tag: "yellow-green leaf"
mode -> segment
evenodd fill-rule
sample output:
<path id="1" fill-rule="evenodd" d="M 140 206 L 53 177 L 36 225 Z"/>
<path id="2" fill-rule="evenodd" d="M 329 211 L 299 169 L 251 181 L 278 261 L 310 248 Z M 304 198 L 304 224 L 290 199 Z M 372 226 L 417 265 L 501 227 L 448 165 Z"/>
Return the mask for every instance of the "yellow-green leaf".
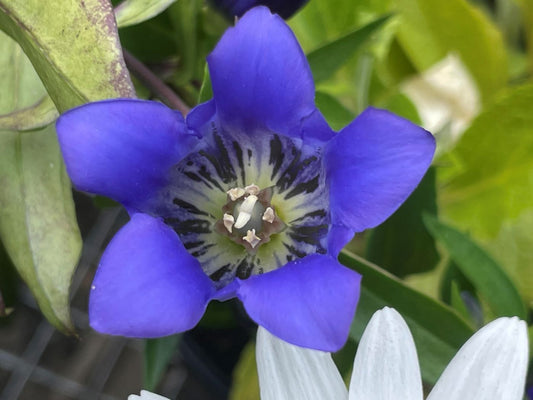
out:
<path id="1" fill-rule="evenodd" d="M 55 121 L 58 116 L 57 110 L 51 99 L 48 95 L 46 95 L 32 106 L 11 112 L 11 113 L 0 115 L 0 130 L 15 130 L 20 131 L 36 129 L 44 127 Z"/>
<path id="2" fill-rule="evenodd" d="M 27 54 L 59 111 L 63 111 L 88 101 L 118 97 L 134 97 L 134 90 L 124 63 L 112 8 L 108 0 L 71 0 L 53 1 L 31 0 L 0 0 L 0 27 L 16 40 Z"/>
<path id="3" fill-rule="evenodd" d="M 398 31 L 398 37 L 400 42 L 411 61 L 420 71 L 425 70 L 451 52 L 455 52 L 459 54 L 462 60 L 475 78 L 484 98 L 488 98 L 504 86 L 507 80 L 507 64 L 505 48 L 500 32 L 483 12 L 466 0 L 399 0 L 394 3 L 401 17 L 401 21 Z"/>
<path id="4" fill-rule="evenodd" d="M 0 236 L 9 255 L 18 271 L 33 293 L 42 311 L 50 322 L 60 330 L 72 331 L 69 313 L 69 286 L 81 249 L 81 240 L 77 225 L 69 180 L 64 167 L 53 124 L 35 131 L 23 132 L 0 129 Z M 0 86 L 4 94 L 0 97 L 0 114 L 9 114 L 32 105 L 44 95 L 45 91 L 30 62 L 21 49 L 12 39 L 0 32 Z"/>
<path id="5" fill-rule="evenodd" d="M 177 0 L 125 0 L 115 8 L 115 15 L 118 27 L 124 27 L 138 24 L 158 15 Z"/>
<path id="6" fill-rule="evenodd" d="M 255 352 L 255 342 L 249 342 L 242 351 L 238 362 L 233 373 L 233 381 L 229 398 L 231 400 L 259 400 L 259 386 Z"/>
<path id="7" fill-rule="evenodd" d="M 462 230 L 468 231 L 481 240 L 494 239 L 505 221 L 515 220 L 523 212 L 533 207 L 533 130 L 533 116 L 531 109 L 533 102 L 533 84 L 526 84 L 503 95 L 481 113 L 464 134 L 450 156 L 439 170 L 440 181 L 444 184 L 439 192 L 440 207 L 446 218 L 450 219 Z"/>

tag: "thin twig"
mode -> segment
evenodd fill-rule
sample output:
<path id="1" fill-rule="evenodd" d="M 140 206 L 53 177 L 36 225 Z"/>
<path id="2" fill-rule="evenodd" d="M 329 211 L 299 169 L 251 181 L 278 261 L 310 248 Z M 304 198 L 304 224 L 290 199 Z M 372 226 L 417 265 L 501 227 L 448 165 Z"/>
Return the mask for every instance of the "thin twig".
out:
<path id="1" fill-rule="evenodd" d="M 180 111 L 185 115 L 190 111 L 190 107 L 168 86 L 148 68 L 140 61 L 131 54 L 127 50 L 123 49 L 123 53 L 126 64 L 131 73 L 157 97 L 160 99 L 170 107 Z"/>

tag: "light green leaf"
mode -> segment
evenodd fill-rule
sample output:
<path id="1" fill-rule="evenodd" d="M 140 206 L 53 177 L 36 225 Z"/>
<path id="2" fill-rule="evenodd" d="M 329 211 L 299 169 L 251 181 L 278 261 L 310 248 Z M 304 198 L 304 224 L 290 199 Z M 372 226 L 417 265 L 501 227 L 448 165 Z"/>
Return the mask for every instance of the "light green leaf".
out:
<path id="1" fill-rule="evenodd" d="M 326 43 L 346 34 L 351 32 L 355 27 L 361 27 L 389 11 L 391 0 L 354 1 L 352 0 L 330 0 L 326 1 L 309 1 L 289 22 L 303 48 L 307 52 L 317 47 L 317 44 Z"/>
<path id="2" fill-rule="evenodd" d="M 64 167 L 53 124 L 36 131 L 24 132 L 0 130 L 0 180 L 2 189 L 0 193 L 0 236 L 9 255 L 18 271 L 33 293 L 42 311 L 50 322 L 60 330 L 72 331 L 69 313 L 69 286 L 81 249 L 81 240 L 77 225 L 69 180 Z M 0 86 L 4 94 L 0 98 L 0 114 L 7 114 L 28 107 L 44 96 L 45 91 L 29 60 L 18 45 L 4 34 L 0 32 Z"/>
<path id="3" fill-rule="evenodd" d="M 507 80 L 507 69 L 505 48 L 500 32 L 482 12 L 469 2 L 464 0 L 399 0 L 393 3 L 401 16 L 401 22 L 398 31 L 398 38 L 412 62 L 421 71 L 427 69 L 433 64 L 443 58 L 450 52 L 457 52 L 461 58 L 476 80 L 484 98 L 488 98 L 504 86 Z"/>
<path id="4" fill-rule="evenodd" d="M 138 24 L 154 17 L 167 9 L 170 5 L 177 0 L 125 0 L 115 8 L 115 16 L 118 27 L 124 27 Z"/>
<path id="5" fill-rule="evenodd" d="M 133 87 L 123 60 L 111 3 L 106 0 L 73 0 L 53 1 L 31 0 L 0 0 L 0 27 L 17 40 L 27 54 L 59 111 L 63 111 L 88 101 L 118 97 L 135 97 Z"/>
<path id="6" fill-rule="evenodd" d="M 202 103 L 207 101 L 213 98 L 213 94 L 212 85 L 210 78 L 209 69 L 207 64 L 206 62 L 204 69 L 204 75 L 203 79 L 198 98 L 198 103 Z"/>
<path id="7" fill-rule="evenodd" d="M 69 180 L 63 165 L 53 124 L 39 131 L 33 132 L 0 132 L 0 180 L 2 187 L 0 194 L 0 235 L 9 254 L 18 271 L 32 291 L 43 313 L 52 324 L 62 331 L 73 331 L 69 314 L 69 291 L 70 283 L 81 249 L 81 240 L 77 225 Z"/>
<path id="8" fill-rule="evenodd" d="M 344 36 L 330 42 L 309 53 L 307 56 L 313 75 L 315 82 L 319 82 L 327 79 L 333 75 L 353 54 L 371 39 L 372 35 L 378 31 L 390 18 L 390 15 L 386 15 Z"/>
<path id="9" fill-rule="evenodd" d="M 59 115 L 55 106 L 50 97 L 47 95 L 30 107 L 14 111 L 8 114 L 0 115 L 0 130 L 14 130 L 21 131 L 41 128 L 52 123 Z"/>
<path id="10" fill-rule="evenodd" d="M 229 397 L 229 400 L 259 400 L 260 394 L 255 352 L 255 343 L 252 341 L 246 345 L 242 351 L 238 362 L 233 372 L 233 380 Z"/>
<path id="11" fill-rule="evenodd" d="M 174 30 L 175 39 L 178 53 L 180 58 L 180 64 L 179 69 L 174 76 L 175 84 L 182 86 L 199 75 L 198 79 L 202 79 L 203 68 L 206 60 L 198 55 L 201 55 L 200 40 L 201 39 L 197 33 L 199 28 L 199 18 L 201 9 L 203 5 L 200 0 L 187 0 L 175 3 L 169 10 L 169 12 Z"/>
<path id="12" fill-rule="evenodd" d="M 499 265 L 481 248 L 466 235 L 455 229 L 442 223 L 429 214 L 424 214 L 424 223 L 434 237 L 443 244 L 455 264 L 474 286 L 478 292 L 484 299 L 496 316 L 518 316 L 522 319 L 526 319 L 526 312 L 525 307 L 515 286 Z"/>
<path id="13" fill-rule="evenodd" d="M 475 119 L 447 159 L 442 162 L 443 167 L 439 168 L 440 181 L 444 184 L 439 192 L 439 203 L 445 217 L 453 221 L 461 230 L 468 230 L 476 239 L 487 240 L 495 238 L 505 221 L 515 220 L 523 212 L 533 208 L 533 121 L 531 109 L 533 102 L 533 83 L 516 88 L 501 96 Z"/>
<path id="14" fill-rule="evenodd" d="M 144 356 L 144 388 L 149 391 L 154 391 L 163 376 L 180 340 L 180 335 L 172 335 L 170 336 L 153 339 L 148 339 L 145 341 Z"/>
<path id="15" fill-rule="evenodd" d="M 530 209 L 520 214 L 516 220 L 505 222 L 497 237 L 487 243 L 486 248 L 490 250 L 491 254 L 495 257 L 510 275 L 516 283 L 522 295 L 526 300 L 530 308 L 533 308 L 533 231 L 531 228 L 533 225 L 533 209 Z"/>
<path id="16" fill-rule="evenodd" d="M 350 334 L 353 339 L 359 341 L 364 329 L 374 312 L 385 306 L 391 306 L 397 309 L 407 322 L 414 338 L 420 360 L 422 377 L 427 383 L 434 384 L 448 363 L 460 347 L 472 334 L 472 330 L 464 320 L 451 308 L 408 287 L 402 282 L 373 264 L 353 254 L 342 252 L 338 260 L 342 263 L 354 269 L 363 275 L 361 295 L 355 318 Z"/>

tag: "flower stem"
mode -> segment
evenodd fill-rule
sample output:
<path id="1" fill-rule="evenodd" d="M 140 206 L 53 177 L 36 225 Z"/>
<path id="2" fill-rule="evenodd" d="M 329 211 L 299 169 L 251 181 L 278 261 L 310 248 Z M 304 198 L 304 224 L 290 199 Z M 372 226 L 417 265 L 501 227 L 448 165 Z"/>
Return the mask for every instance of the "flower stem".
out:
<path id="1" fill-rule="evenodd" d="M 190 107 L 167 85 L 158 77 L 144 64 L 125 49 L 123 49 L 124 60 L 131 73 L 157 97 L 160 99 L 170 107 L 179 111 L 185 115 L 190 111 Z"/>

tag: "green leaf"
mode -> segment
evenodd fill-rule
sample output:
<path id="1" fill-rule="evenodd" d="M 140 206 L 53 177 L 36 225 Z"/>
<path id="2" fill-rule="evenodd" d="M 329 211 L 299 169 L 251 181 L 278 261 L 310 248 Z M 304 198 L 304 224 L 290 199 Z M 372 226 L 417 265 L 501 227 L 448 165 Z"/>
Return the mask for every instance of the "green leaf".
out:
<path id="1" fill-rule="evenodd" d="M 204 69 L 204 75 L 202 83 L 199 94 L 198 101 L 199 104 L 207 101 L 213 98 L 213 93 L 212 86 L 210 78 L 209 71 L 207 63 L 206 62 Z"/>
<path id="2" fill-rule="evenodd" d="M 390 19 L 391 15 L 386 15 L 344 36 L 332 41 L 309 53 L 307 56 L 313 75 L 315 82 L 319 82 L 327 79 L 333 75 L 357 50 L 367 43 L 378 30 Z"/>
<path id="3" fill-rule="evenodd" d="M 22 47 L 30 59 L 56 106 L 60 112 L 86 102 L 102 99 L 118 97 L 135 97 L 133 87 L 123 60 L 111 3 L 106 0 L 74 0 L 52 1 L 30 0 L 0 0 L 0 27 L 16 40 Z"/>
<path id="4" fill-rule="evenodd" d="M 317 106 L 333 129 L 337 131 L 343 128 L 353 121 L 355 114 L 342 105 L 335 97 L 323 92 L 317 91 L 315 97 L 315 101 Z"/>
<path id="5" fill-rule="evenodd" d="M 255 343 L 251 340 L 244 348 L 241 353 L 239 360 L 233 372 L 233 380 L 229 396 L 229 400 L 259 400 L 260 394 L 256 361 L 255 352 Z"/>
<path id="6" fill-rule="evenodd" d="M 123 27 L 138 24 L 152 18 L 166 10 L 170 5 L 177 0 L 125 0 L 115 8 L 115 16 L 118 27 Z"/>
<path id="7" fill-rule="evenodd" d="M 2 186 L 0 193 L 0 234 L 7 250 L 17 269 L 32 291 L 42 311 L 50 322 L 59 329 L 65 331 L 72 331 L 69 313 L 69 286 L 81 249 L 81 238 L 77 227 L 74 206 L 69 182 L 58 146 L 54 127 L 51 125 L 37 132 L 0 132 L 0 179 Z"/>
<path id="8" fill-rule="evenodd" d="M 0 115 L 0 130 L 16 130 L 21 131 L 41 128 L 52 123 L 58 117 L 58 113 L 50 97 L 46 95 L 36 103 L 30 107 L 14 111 L 8 114 Z"/>
<path id="9" fill-rule="evenodd" d="M 394 307 L 405 319 L 413 335 L 420 361 L 422 377 L 427 383 L 434 384 L 448 363 L 460 347 L 470 336 L 473 332 L 466 322 L 451 308 L 408 287 L 402 282 L 373 264 L 353 254 L 342 252 L 339 257 L 339 261 L 343 264 L 354 269 L 363 275 L 361 295 L 355 318 L 350 334 L 353 339 L 359 341 L 366 326 L 374 312 L 386 306 Z"/>
<path id="10" fill-rule="evenodd" d="M 506 51 L 500 32 L 482 12 L 469 2 L 464 0 L 399 0 L 393 3 L 400 14 L 400 25 L 398 31 L 398 38 L 413 64 L 422 72 L 436 62 L 443 58 L 450 52 L 457 52 L 476 80 L 485 99 L 506 85 L 507 77 Z"/>
<path id="11" fill-rule="evenodd" d="M 467 321 L 471 319 L 471 316 L 461 296 L 461 293 L 458 285 L 456 282 L 452 282 L 451 285 L 451 306 Z"/>
<path id="12" fill-rule="evenodd" d="M 422 124 L 421 120 L 415 105 L 413 103 L 407 96 L 401 93 L 395 93 L 393 96 L 389 97 L 384 105 L 384 108 L 404 118 L 408 119 L 412 122 L 418 125 Z"/>
<path id="13" fill-rule="evenodd" d="M 154 391 L 163 376 L 180 340 L 180 335 L 173 335 L 155 339 L 145 339 L 144 358 L 144 388 L 150 391 Z"/>
<path id="14" fill-rule="evenodd" d="M 516 88 L 501 96 L 481 113 L 471 124 L 445 162 L 446 167 L 439 168 L 439 179 L 445 184 L 439 192 L 439 203 L 444 216 L 452 221 L 462 230 L 468 230 L 476 239 L 487 240 L 495 238 L 505 222 L 516 220 L 520 214 L 533 208 L 533 134 L 533 114 L 530 109 L 533 102 L 533 84 L 527 84 Z"/>
<path id="15" fill-rule="evenodd" d="M 422 219 L 423 211 L 436 215 L 437 211 L 435 183 L 435 170 L 430 168 L 420 184 L 404 204 L 385 222 L 373 230 L 367 243 L 366 259 L 379 265 L 398 276 L 402 277 L 410 274 L 428 271 L 435 267 L 439 259 L 433 238 L 426 229 Z"/>
<path id="16" fill-rule="evenodd" d="M 511 276 L 518 287 L 522 296 L 528 303 L 528 308 L 533 308 L 533 253 L 531 250 L 533 247 L 533 231 L 531 228 L 533 225 L 533 209 L 529 209 L 521 214 L 516 220 L 510 221 L 506 221 L 498 235 L 494 240 L 487 242 L 486 247 Z"/>
<path id="17" fill-rule="evenodd" d="M 434 237 L 442 243 L 457 266 L 470 281 L 484 299 L 496 316 L 516 316 L 526 320 L 526 309 L 515 286 L 499 265 L 481 248 L 466 235 L 455 229 L 442 223 L 432 216 L 425 214 L 424 219 L 425 224 Z"/>
<path id="18" fill-rule="evenodd" d="M 69 286 L 81 249 L 81 240 L 77 225 L 69 180 L 64 167 L 53 124 L 36 131 L 21 132 L 0 130 L 0 181 L 2 185 L 0 192 L 0 236 L 8 253 L 16 268 L 33 293 L 42 311 L 50 322 L 59 329 L 65 331 L 72 331 L 69 313 Z M 32 105 L 44 95 L 45 91 L 30 62 L 16 43 L 0 32 L 0 86 L 4 92 L 0 99 L 0 114 L 8 114 Z"/>
<path id="19" fill-rule="evenodd" d="M 198 77 L 198 80 L 202 79 L 202 69 L 205 63 L 205 58 L 201 55 L 201 50 L 199 45 L 200 39 L 197 33 L 199 28 L 199 17 L 203 3 L 199 0 L 187 0 L 176 2 L 169 10 L 169 14 L 173 25 L 176 44 L 180 61 L 179 69 L 175 75 L 175 83 L 180 86 L 186 84 L 192 79 Z"/>

